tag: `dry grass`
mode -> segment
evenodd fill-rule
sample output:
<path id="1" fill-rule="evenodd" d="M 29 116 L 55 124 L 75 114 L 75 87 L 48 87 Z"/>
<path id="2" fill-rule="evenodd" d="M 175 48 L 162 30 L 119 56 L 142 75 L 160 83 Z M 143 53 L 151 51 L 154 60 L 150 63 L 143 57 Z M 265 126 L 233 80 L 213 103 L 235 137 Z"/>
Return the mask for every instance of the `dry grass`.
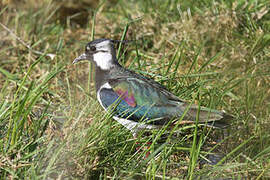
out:
<path id="1" fill-rule="evenodd" d="M 1 27 L 0 36 L 1 40 L 0 60 L 0 104 L 1 137 L 0 164 L 1 178 L 21 178 L 25 177 L 42 178 L 49 175 L 54 178 L 113 178 L 130 176 L 136 178 L 165 178 L 224 177 L 269 178 L 269 125 L 270 75 L 269 46 L 270 42 L 269 13 L 267 3 L 261 2 L 257 4 L 250 2 L 243 4 L 234 2 L 230 5 L 226 1 L 216 2 L 205 1 L 207 5 L 196 2 L 192 5 L 187 2 L 171 4 L 140 1 L 133 3 L 122 1 L 107 1 L 100 5 L 98 1 L 65 2 L 45 1 L 26 1 L 13 1 L 2 1 L 0 13 L 0 22 L 9 28 L 17 38 Z M 145 160 L 142 155 L 134 152 L 135 143 L 128 131 L 110 119 L 109 115 L 105 115 L 96 100 L 93 81 L 89 82 L 89 66 L 85 64 L 71 65 L 72 60 L 84 50 L 84 45 L 91 40 L 93 23 L 92 18 L 96 9 L 95 38 L 104 38 L 120 39 L 125 25 L 129 23 L 126 39 L 135 40 L 140 54 L 139 65 L 136 60 L 136 43 L 131 43 L 123 49 L 124 55 L 121 60 L 126 67 L 150 76 L 166 86 L 178 96 L 191 101 L 195 96 L 195 101 L 204 105 L 226 110 L 236 116 L 233 126 L 227 131 L 226 138 L 220 142 L 215 150 L 228 156 L 221 165 L 209 165 L 197 162 L 193 167 L 196 171 L 196 175 L 190 170 L 192 157 L 190 148 L 193 144 L 193 129 L 182 130 L 176 142 L 172 140 L 166 145 L 156 143 L 151 149 L 153 154 L 161 147 L 159 157 Z M 45 89 L 34 105 L 27 117 L 16 143 L 10 146 L 10 135 L 8 129 L 14 129 L 16 123 L 11 123 L 16 117 L 16 102 L 21 102 L 26 96 L 27 89 L 31 86 L 31 81 L 35 81 L 35 86 L 41 84 L 49 74 L 64 67 L 57 75 L 44 85 Z M 209 132 L 201 129 L 198 134 L 198 146 L 200 137 L 205 138 L 202 149 L 198 151 L 200 160 L 215 144 L 209 144 L 215 141 L 221 132 Z M 22 80 L 33 63 L 41 57 L 40 61 L 31 71 L 22 85 Z M 43 57 L 34 51 L 56 54 L 55 58 Z M 139 139 L 144 141 L 153 140 L 155 135 Z M 22 109 L 27 109 L 32 102 L 28 100 Z M 31 47 L 32 51 L 20 42 L 19 38 Z M 41 123 L 40 131 L 36 131 L 37 122 Z M 48 104 L 48 109 L 42 119 L 42 114 Z M 30 97 L 35 96 L 34 90 Z M 16 95 L 21 86 L 22 90 Z M 175 57 L 174 63 L 170 64 Z"/>

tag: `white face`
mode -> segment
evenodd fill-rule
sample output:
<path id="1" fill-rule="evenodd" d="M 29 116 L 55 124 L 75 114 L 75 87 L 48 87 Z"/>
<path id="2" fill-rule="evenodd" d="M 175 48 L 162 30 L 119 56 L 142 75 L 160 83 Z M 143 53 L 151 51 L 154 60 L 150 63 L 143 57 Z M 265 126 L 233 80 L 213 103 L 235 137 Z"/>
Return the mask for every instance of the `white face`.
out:
<path id="1" fill-rule="evenodd" d="M 109 70 L 113 65 L 113 61 L 111 51 L 111 47 L 109 39 L 108 41 L 104 41 L 99 43 L 95 45 L 96 49 L 96 53 L 94 54 L 93 55 L 93 61 L 95 61 L 96 65 L 103 70 Z"/>

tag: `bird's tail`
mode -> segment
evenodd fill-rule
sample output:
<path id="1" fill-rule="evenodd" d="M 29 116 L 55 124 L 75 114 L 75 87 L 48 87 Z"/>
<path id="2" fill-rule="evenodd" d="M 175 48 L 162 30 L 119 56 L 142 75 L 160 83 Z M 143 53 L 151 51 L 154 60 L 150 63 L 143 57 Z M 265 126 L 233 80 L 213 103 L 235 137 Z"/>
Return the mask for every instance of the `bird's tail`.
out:
<path id="1" fill-rule="evenodd" d="M 185 117 L 187 116 L 189 120 L 196 121 L 197 116 L 199 113 L 198 122 L 201 124 L 205 123 L 209 126 L 219 128 L 224 128 L 230 125 L 230 120 L 234 117 L 222 111 L 215 110 L 203 107 L 197 108 L 199 107 L 195 105 L 191 105 L 189 108 Z"/>

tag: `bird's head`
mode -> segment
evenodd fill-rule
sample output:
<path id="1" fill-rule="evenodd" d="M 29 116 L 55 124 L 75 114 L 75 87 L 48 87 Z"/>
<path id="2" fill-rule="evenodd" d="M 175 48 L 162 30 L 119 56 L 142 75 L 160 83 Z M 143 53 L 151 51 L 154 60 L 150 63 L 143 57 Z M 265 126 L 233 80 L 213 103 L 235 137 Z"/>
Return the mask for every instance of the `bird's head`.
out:
<path id="1" fill-rule="evenodd" d="M 118 64 L 115 53 L 114 42 L 113 40 L 107 39 L 98 39 L 88 43 L 85 48 L 85 53 L 82 54 L 78 57 L 74 59 L 73 64 L 83 60 L 88 60 L 92 62 L 98 67 L 103 70 L 108 70 L 112 68 L 114 66 Z"/>

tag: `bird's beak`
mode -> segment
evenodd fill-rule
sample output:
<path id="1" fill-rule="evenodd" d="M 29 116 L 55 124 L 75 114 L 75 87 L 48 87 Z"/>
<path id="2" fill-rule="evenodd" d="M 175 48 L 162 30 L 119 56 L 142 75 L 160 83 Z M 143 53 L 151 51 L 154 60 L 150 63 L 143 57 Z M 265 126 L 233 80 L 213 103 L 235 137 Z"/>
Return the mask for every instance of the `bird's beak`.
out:
<path id="1" fill-rule="evenodd" d="M 80 57 L 75 58 L 73 62 L 71 63 L 74 64 L 78 62 L 83 60 L 87 60 L 88 59 L 86 54 L 84 53 L 79 56 Z"/>

